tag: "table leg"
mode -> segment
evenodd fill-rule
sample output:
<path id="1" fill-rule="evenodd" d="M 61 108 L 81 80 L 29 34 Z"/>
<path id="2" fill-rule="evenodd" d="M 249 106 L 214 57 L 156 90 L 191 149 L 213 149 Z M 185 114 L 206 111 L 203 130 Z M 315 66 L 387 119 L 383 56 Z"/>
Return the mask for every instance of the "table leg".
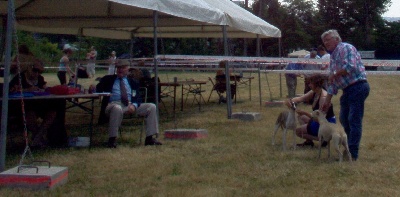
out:
<path id="1" fill-rule="evenodd" d="M 237 82 L 236 78 L 234 84 L 235 82 L 235 97 L 234 95 L 235 99 L 235 103 L 236 105 L 237 96 L 238 91 L 237 93 L 238 90 L 236 89 L 238 89 Z"/>
<path id="2" fill-rule="evenodd" d="M 251 79 L 249 79 L 249 99 L 251 102 L 251 95 L 252 97 L 251 92 Z"/>
<path id="3" fill-rule="evenodd" d="M 90 137 L 89 142 L 89 148 L 91 148 L 93 135 L 93 124 L 94 108 L 94 98 L 92 98 L 91 101 L 91 106 L 90 117 L 91 115 L 89 126 L 89 133 Z"/>
<path id="4" fill-rule="evenodd" d="M 201 110 L 201 105 L 202 97 L 201 84 L 199 84 L 199 113 Z"/>
<path id="5" fill-rule="evenodd" d="M 201 97 L 200 101 L 203 100 L 203 103 L 206 104 L 206 102 L 203 96 L 202 97 L 202 92 L 201 83 L 200 85 L 200 97 Z"/>
<path id="6" fill-rule="evenodd" d="M 174 121 L 176 118 L 176 92 L 177 86 L 174 86 L 174 96 L 173 100 L 174 98 L 173 103 L 173 111 Z"/>
<path id="7" fill-rule="evenodd" d="M 182 86 L 181 91 L 181 111 L 183 111 L 183 100 L 184 94 L 183 90 L 184 92 L 183 83 L 182 85 L 181 88 Z"/>

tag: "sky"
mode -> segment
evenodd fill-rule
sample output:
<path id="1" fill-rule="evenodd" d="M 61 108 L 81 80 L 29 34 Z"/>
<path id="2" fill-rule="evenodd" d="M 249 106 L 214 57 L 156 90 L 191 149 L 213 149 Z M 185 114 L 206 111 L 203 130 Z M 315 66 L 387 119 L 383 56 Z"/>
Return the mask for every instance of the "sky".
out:
<path id="1" fill-rule="evenodd" d="M 383 14 L 383 17 L 400 17 L 400 0 L 390 0 L 392 1 L 392 5 L 389 8 L 387 12 Z"/>
<path id="2" fill-rule="evenodd" d="M 392 1 L 392 5 L 389 7 L 387 12 L 382 15 L 384 17 L 400 17 L 400 0 L 390 0 Z M 249 0 L 249 3 L 252 3 L 253 1 L 254 0 Z"/>

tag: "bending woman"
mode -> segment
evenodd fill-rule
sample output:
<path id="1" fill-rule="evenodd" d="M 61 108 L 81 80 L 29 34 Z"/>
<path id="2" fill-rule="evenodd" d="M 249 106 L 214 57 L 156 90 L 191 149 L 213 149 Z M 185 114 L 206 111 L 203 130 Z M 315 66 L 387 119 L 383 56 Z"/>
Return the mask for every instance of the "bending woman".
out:
<path id="1" fill-rule="evenodd" d="M 312 103 L 312 111 L 319 109 L 324 103 L 327 95 L 326 89 L 323 89 L 324 77 L 320 75 L 315 75 L 309 78 L 310 81 L 309 86 L 311 90 L 302 96 L 298 97 L 292 98 L 292 101 L 296 103 L 304 102 L 308 103 Z M 298 115 L 298 119 L 300 124 L 296 129 L 296 135 L 307 140 L 301 144 L 297 144 L 297 146 L 314 146 L 313 140 L 318 141 L 318 137 L 319 123 L 311 118 L 311 113 L 300 109 L 297 109 L 296 111 Z M 333 109 L 333 105 L 331 105 L 326 115 L 326 117 L 329 122 L 336 123 L 335 115 Z M 289 100 L 286 100 L 285 103 L 289 108 L 291 105 Z M 326 146 L 326 142 L 321 145 Z"/>

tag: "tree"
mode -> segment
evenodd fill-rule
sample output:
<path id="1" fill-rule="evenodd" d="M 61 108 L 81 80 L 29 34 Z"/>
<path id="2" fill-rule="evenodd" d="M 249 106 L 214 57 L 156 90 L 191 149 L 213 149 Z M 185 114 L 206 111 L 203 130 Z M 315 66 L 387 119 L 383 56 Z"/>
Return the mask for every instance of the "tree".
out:
<path id="1" fill-rule="evenodd" d="M 269 24 L 273 25 L 281 30 L 283 39 L 282 40 L 282 47 L 283 53 L 286 53 L 287 45 L 288 43 L 285 42 L 286 34 L 285 30 L 288 15 L 285 9 L 282 8 L 280 3 L 276 0 L 260 0 L 254 2 L 252 7 L 253 13 L 269 23 Z M 261 49 L 262 51 L 261 56 L 278 56 L 279 48 L 278 43 L 276 39 L 268 38 L 266 39 L 262 39 L 262 44 Z M 249 44 L 249 54 L 256 54 L 255 47 L 257 41 L 251 41 Z"/>
<path id="2" fill-rule="evenodd" d="M 315 8 L 311 1 L 293 0 L 285 0 L 283 5 L 277 0 L 261 0 L 253 3 L 253 12 L 257 14 L 257 10 L 261 10 L 261 18 L 280 29 L 282 33 L 282 55 L 284 56 L 293 50 L 310 48 L 316 45 L 316 41 L 317 39 L 315 35 L 314 28 L 316 24 L 315 19 Z M 271 39 L 264 39 L 262 48 L 267 50 L 264 55 L 271 56 L 277 56 L 277 50 L 279 46 Z"/>
<path id="3" fill-rule="evenodd" d="M 286 4 L 284 7 L 287 11 L 290 16 L 290 20 L 295 20 L 298 26 L 295 32 L 300 37 L 301 42 L 297 41 L 298 45 L 297 48 L 303 48 L 308 49 L 314 47 L 320 43 L 320 39 L 316 36 L 317 32 L 315 32 L 316 26 L 318 26 L 315 19 L 316 8 L 312 1 L 294 0 L 285 0 Z"/>
<path id="4" fill-rule="evenodd" d="M 350 18 L 354 21 L 353 26 L 355 27 L 353 31 L 350 36 L 352 36 L 354 41 L 354 44 L 358 46 L 358 48 L 364 49 L 366 50 L 373 49 L 374 45 L 374 41 L 373 37 L 374 31 L 377 27 L 379 25 L 383 23 L 381 15 L 386 11 L 386 7 L 390 2 L 390 0 L 371 0 L 367 1 L 361 0 L 354 0 L 349 2 L 349 6 L 346 11 L 351 13 Z M 361 38 L 363 39 L 358 40 L 353 38 Z"/>
<path id="5" fill-rule="evenodd" d="M 374 46 L 373 31 L 382 21 L 381 15 L 386 11 L 386 7 L 390 2 L 390 0 L 371 0 L 367 1 L 363 0 L 345 0 L 341 1 L 333 0 L 318 0 L 318 14 L 321 24 L 325 24 L 326 29 L 337 29 L 340 33 L 343 40 L 350 42 L 357 46 L 360 49 L 370 49 Z"/>
<path id="6" fill-rule="evenodd" d="M 56 43 L 51 43 L 48 38 L 39 36 L 35 34 L 30 32 L 18 31 L 17 34 L 18 40 L 18 44 L 26 44 L 35 57 L 45 62 L 52 62 L 57 59 L 61 58 L 62 53 L 61 52 L 58 48 Z"/>
<path id="7" fill-rule="evenodd" d="M 389 22 L 385 21 L 384 25 L 378 27 L 375 33 L 376 39 L 375 50 L 376 48 L 376 58 L 381 59 L 400 59 L 400 54 L 399 50 L 400 46 L 400 34 L 397 32 L 400 32 L 400 22 Z"/>

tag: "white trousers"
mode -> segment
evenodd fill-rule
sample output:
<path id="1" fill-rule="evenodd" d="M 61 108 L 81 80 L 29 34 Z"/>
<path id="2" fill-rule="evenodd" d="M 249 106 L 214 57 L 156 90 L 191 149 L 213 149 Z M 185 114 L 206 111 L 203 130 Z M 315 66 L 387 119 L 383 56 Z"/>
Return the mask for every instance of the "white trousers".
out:
<path id="1" fill-rule="evenodd" d="M 86 71 L 89 76 L 89 77 L 93 77 L 95 74 L 95 63 L 88 63 L 86 67 L 87 67 L 87 70 Z"/>

